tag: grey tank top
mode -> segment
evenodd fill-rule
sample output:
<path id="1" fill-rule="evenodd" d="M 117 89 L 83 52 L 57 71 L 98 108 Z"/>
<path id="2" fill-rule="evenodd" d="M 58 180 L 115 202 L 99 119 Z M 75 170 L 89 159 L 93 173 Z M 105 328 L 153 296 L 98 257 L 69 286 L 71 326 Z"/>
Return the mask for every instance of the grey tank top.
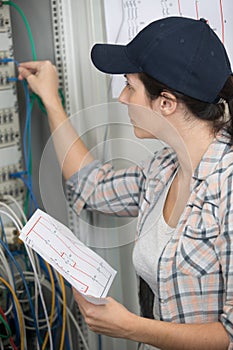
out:
<path id="1" fill-rule="evenodd" d="M 157 274 L 158 262 L 164 248 L 171 237 L 175 229 L 171 227 L 165 222 L 163 214 L 163 209 L 167 194 L 174 177 L 173 178 L 164 190 L 159 199 L 152 209 L 145 222 L 141 234 L 136 241 L 133 252 L 133 263 L 137 274 L 143 278 L 147 283 L 149 285 L 155 296 L 154 315 L 155 319 L 159 319 L 158 308 L 156 307 L 158 294 L 157 291 Z"/>

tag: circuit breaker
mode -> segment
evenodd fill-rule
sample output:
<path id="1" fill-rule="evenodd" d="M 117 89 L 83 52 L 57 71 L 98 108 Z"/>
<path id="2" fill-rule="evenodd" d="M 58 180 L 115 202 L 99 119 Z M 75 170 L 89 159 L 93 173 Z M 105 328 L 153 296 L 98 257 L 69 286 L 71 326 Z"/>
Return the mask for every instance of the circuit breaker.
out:
<path id="1" fill-rule="evenodd" d="M 12 177 L 12 174 L 20 173 L 23 169 L 23 163 L 20 132 L 17 95 L 16 88 L 17 73 L 16 68 L 16 64 L 14 57 L 12 35 L 10 13 L 9 6 L 2 5 L 0 8 L 0 195 L 12 195 L 17 201 L 22 202 L 24 195 L 24 185 L 20 179 Z"/>

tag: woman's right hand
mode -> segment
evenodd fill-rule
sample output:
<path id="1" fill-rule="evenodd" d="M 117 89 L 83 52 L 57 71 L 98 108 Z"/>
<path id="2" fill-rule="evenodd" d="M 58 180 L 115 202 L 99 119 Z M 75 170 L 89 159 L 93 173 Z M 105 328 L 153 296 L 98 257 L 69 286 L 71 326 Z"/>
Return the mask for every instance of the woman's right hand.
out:
<path id="1" fill-rule="evenodd" d="M 26 79 L 29 85 L 33 92 L 37 94 L 42 100 L 45 105 L 51 102 L 54 98 L 59 98 L 58 93 L 58 77 L 56 67 L 49 61 L 34 61 L 32 62 L 24 62 L 20 64 L 18 69 L 19 73 L 19 80 Z"/>

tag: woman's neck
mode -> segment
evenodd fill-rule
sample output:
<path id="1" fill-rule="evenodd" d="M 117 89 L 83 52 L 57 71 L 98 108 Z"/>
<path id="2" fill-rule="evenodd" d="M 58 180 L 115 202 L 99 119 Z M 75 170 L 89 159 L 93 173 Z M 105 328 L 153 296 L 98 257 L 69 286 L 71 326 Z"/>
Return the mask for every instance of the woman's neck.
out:
<path id="1" fill-rule="evenodd" d="M 207 125 L 206 123 L 197 121 L 191 125 L 188 124 L 184 127 L 179 129 L 179 134 L 177 133 L 176 137 L 172 138 L 169 143 L 176 153 L 177 155 L 180 167 L 180 172 L 186 177 L 191 177 L 203 157 L 209 146 L 212 142 L 214 138 L 214 134 Z"/>

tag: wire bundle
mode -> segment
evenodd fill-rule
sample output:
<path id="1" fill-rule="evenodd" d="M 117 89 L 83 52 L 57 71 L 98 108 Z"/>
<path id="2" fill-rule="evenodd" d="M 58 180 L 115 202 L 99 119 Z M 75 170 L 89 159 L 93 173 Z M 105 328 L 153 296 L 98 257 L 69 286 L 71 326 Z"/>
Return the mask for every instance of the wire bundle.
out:
<path id="1" fill-rule="evenodd" d="M 9 245 L 6 229 L 9 229 L 9 220 L 13 228 L 20 232 L 27 219 L 38 206 L 36 198 L 33 191 L 31 171 L 32 167 L 31 140 L 31 114 L 35 100 L 37 100 L 42 111 L 45 112 L 43 104 L 37 95 L 29 93 L 27 82 L 22 81 L 25 95 L 26 111 L 25 125 L 23 136 L 23 149 L 25 164 L 25 171 L 10 174 L 14 178 L 20 178 L 27 189 L 27 193 L 23 209 L 18 201 L 10 195 L 0 196 L 0 231 L 1 235 L 0 242 L 0 349 L 26 350 L 30 348 L 42 350 L 49 349 L 77 349 L 77 345 L 73 345 L 73 338 L 77 339 L 77 332 L 82 341 L 83 349 L 88 350 L 88 346 L 79 326 L 73 315 L 75 304 L 70 286 L 65 284 L 63 278 L 35 253 L 18 241 L 13 247 Z M 11 5 L 19 12 L 26 26 L 32 50 L 33 61 L 37 59 L 32 33 L 26 17 L 20 7 L 12 1 L 1 1 L 0 5 Z M 3 58 L 2 63 L 14 62 L 17 68 L 19 63 L 12 58 Z M 18 77 L 10 77 L 8 82 L 16 82 Z M 61 90 L 59 90 L 60 96 L 64 104 L 64 99 Z M 66 304 L 68 294 L 70 298 L 70 305 Z M 3 220 L 7 218 L 7 226 Z"/>
<path id="2" fill-rule="evenodd" d="M 0 334 L 0 344 L 4 346 L 9 343 L 13 349 L 27 350 L 29 345 L 27 342 L 27 336 L 31 331 L 36 342 L 36 348 L 41 350 L 52 349 L 73 349 L 72 340 L 73 336 L 69 319 L 71 320 L 82 340 L 85 349 L 87 350 L 88 346 L 82 333 L 79 326 L 73 316 L 72 311 L 74 304 L 70 287 L 71 286 L 65 285 L 63 278 L 58 274 L 44 261 L 40 257 L 27 247 L 25 252 L 23 244 L 18 243 L 18 250 L 11 251 L 6 239 L 2 217 L 6 216 L 10 219 L 19 232 L 22 229 L 23 225 L 19 216 L 16 212 L 12 212 L 11 207 L 5 202 L 0 202 L 0 208 L 2 235 L 0 242 L 0 290 L 1 294 L 0 319 L 0 324 L 4 325 L 5 329 L 5 333 Z M 71 302 L 70 306 L 67 305 L 67 293 L 71 294 Z M 44 298 L 45 290 L 48 292 Z M 9 195 L 7 199 L 9 202 Z M 22 208 L 20 211 L 22 215 Z"/>
<path id="3" fill-rule="evenodd" d="M 31 216 L 34 210 L 38 208 L 38 204 L 35 196 L 33 192 L 32 179 L 32 165 L 31 142 L 31 113 L 36 99 L 41 111 L 45 114 L 47 114 L 46 110 L 39 96 L 34 93 L 29 93 L 27 82 L 24 80 L 22 83 L 24 88 L 26 107 L 26 116 L 23 139 L 24 154 L 25 166 L 25 171 L 14 173 L 10 175 L 15 178 L 20 178 L 23 182 L 27 188 L 27 192 L 24 205 L 24 212 Z M 32 58 L 34 61 L 37 60 L 35 45 L 31 29 L 28 21 L 22 9 L 15 3 L 12 1 L 9 0 L 5 1 L 1 1 L 1 5 L 9 5 L 16 9 L 20 15 L 25 25 L 28 35 L 32 54 Z M 0 62 L 6 63 L 9 62 L 14 62 L 18 68 L 19 64 L 15 59 L 9 58 L 5 58 L 0 60 Z M 62 102 L 63 106 L 65 106 L 65 102 L 64 95 L 60 87 L 58 91 Z M 7 81 L 18 81 L 17 77 L 10 77 Z"/>

